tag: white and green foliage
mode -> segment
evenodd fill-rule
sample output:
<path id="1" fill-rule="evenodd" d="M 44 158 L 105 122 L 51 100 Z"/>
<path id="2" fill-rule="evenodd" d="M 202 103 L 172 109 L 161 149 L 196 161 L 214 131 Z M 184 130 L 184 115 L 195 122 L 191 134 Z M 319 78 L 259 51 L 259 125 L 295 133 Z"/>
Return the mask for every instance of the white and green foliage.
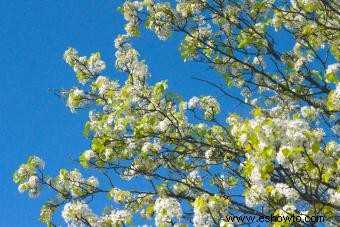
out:
<path id="1" fill-rule="evenodd" d="M 94 177 L 84 178 L 80 170 L 61 169 L 59 175 L 54 178 L 45 177 L 43 161 L 33 156 L 14 173 L 14 180 L 19 186 L 19 192 L 28 191 L 30 196 L 36 197 L 44 186 L 57 194 L 42 207 L 40 220 L 51 226 L 53 214 L 60 208 L 63 217 L 70 226 L 118 226 L 135 223 L 136 216 L 153 220 L 157 226 L 234 226 L 226 221 L 226 215 L 324 215 L 328 223 L 336 225 L 336 219 L 340 206 L 340 160 L 340 146 L 337 142 L 339 134 L 340 86 L 339 80 L 340 36 L 340 4 L 334 0 L 293 0 L 289 1 L 259 0 L 183 0 L 171 1 L 141 0 L 125 2 L 120 9 L 127 23 L 125 27 L 126 33 L 115 38 L 116 68 L 128 75 L 124 84 L 101 75 L 101 71 L 106 68 L 98 52 L 88 58 L 78 56 L 78 52 L 71 48 L 66 51 L 64 57 L 67 63 L 74 69 L 81 86 L 62 93 L 68 95 L 67 104 L 72 112 L 85 107 L 90 108 L 88 121 L 83 132 L 91 141 L 91 147 L 80 155 L 79 161 L 82 166 L 103 177 L 101 183 Z M 210 65 L 225 81 L 225 88 L 219 87 L 227 97 L 234 98 L 252 110 L 248 117 L 242 117 L 236 113 L 224 113 L 217 99 L 212 96 L 194 97 L 186 101 L 167 91 L 167 80 L 148 85 L 148 67 L 130 43 L 130 39 L 139 35 L 143 26 L 153 31 L 162 40 L 167 40 L 175 31 L 184 34 L 180 47 L 183 59 L 202 62 Z M 104 193 L 108 195 L 107 205 L 103 204 L 103 214 L 96 214 L 91 210 L 89 201 Z M 129 181 L 141 177 L 145 183 L 143 188 L 135 185 L 134 190 L 119 188 L 114 183 L 119 179 Z M 290 37 L 296 43 L 292 48 L 279 44 L 282 34 Z M 228 87 L 237 87 L 240 92 L 239 98 L 228 94 Z M 278 226 L 291 223 L 272 223 Z M 222 116 L 226 122 L 217 121 Z"/>

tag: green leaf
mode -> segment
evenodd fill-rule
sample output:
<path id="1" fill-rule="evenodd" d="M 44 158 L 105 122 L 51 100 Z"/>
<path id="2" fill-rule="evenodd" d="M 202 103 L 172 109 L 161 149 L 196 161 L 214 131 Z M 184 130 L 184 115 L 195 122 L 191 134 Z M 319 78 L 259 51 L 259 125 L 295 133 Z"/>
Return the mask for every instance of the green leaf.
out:
<path id="1" fill-rule="evenodd" d="M 253 164 L 251 162 L 247 161 L 245 162 L 244 171 L 244 176 L 249 176 L 252 172 L 252 171 L 254 168 Z"/>
<path id="2" fill-rule="evenodd" d="M 79 161 L 81 165 L 85 168 L 88 168 L 88 161 L 85 157 L 85 152 L 79 157 Z"/>
<path id="3" fill-rule="evenodd" d="M 333 96 L 335 92 L 334 91 L 333 89 L 328 95 L 327 99 L 327 103 L 326 104 L 328 109 L 332 111 L 333 110 L 334 110 L 333 100 Z"/>
<path id="4" fill-rule="evenodd" d="M 261 108 L 255 108 L 253 111 L 253 115 L 254 117 L 258 117 L 262 115 L 262 111 Z"/>
<path id="5" fill-rule="evenodd" d="M 266 163 L 262 168 L 262 172 L 263 171 L 267 173 L 271 173 L 274 169 L 274 164 L 271 162 Z"/>
<path id="6" fill-rule="evenodd" d="M 320 146 L 318 142 L 316 140 L 314 143 L 313 141 L 312 148 L 313 153 L 314 152 L 318 152 L 320 150 Z"/>
<path id="7" fill-rule="evenodd" d="M 87 121 L 84 128 L 83 133 L 86 138 L 88 138 L 89 133 L 90 129 L 90 123 L 91 122 Z"/>
<path id="8" fill-rule="evenodd" d="M 339 82 L 339 78 L 334 74 L 333 73 L 329 73 L 325 75 L 326 79 L 326 82 L 328 83 L 332 82 L 331 83 L 337 84 Z"/>

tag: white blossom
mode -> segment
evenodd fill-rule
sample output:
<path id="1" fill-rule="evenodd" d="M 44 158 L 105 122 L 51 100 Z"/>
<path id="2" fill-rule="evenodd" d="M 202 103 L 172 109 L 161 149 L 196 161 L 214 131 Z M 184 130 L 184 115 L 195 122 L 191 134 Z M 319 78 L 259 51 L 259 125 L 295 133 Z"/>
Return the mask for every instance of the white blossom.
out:
<path id="1" fill-rule="evenodd" d="M 180 203 L 175 199 L 173 198 L 163 198 L 159 197 L 155 202 L 155 208 L 154 206 L 155 214 L 155 222 L 156 226 L 171 226 L 171 222 L 172 218 L 176 218 L 179 222 L 182 216 L 182 211 Z"/>
<path id="2" fill-rule="evenodd" d="M 194 96 L 196 97 L 192 97 L 189 101 L 188 104 L 188 108 L 191 109 L 196 108 L 199 103 L 199 101 L 200 101 L 198 97 Z"/>
<path id="3" fill-rule="evenodd" d="M 73 201 L 65 204 L 62 212 L 62 216 L 67 224 L 69 225 L 67 226 L 84 226 L 82 219 L 83 218 L 87 220 L 95 217 L 95 216 L 92 212 L 92 211 L 86 203 L 82 201 Z"/>
<path id="4" fill-rule="evenodd" d="M 326 70 L 326 74 L 335 74 L 339 69 L 340 71 L 340 63 L 336 63 L 334 64 L 328 65 L 327 69 Z"/>

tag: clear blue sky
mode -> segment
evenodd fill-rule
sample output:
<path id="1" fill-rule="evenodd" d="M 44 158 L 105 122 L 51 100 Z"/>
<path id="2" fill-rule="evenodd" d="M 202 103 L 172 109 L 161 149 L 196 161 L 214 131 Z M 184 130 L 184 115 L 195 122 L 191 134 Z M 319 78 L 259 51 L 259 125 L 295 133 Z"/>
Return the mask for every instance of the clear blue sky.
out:
<path id="1" fill-rule="evenodd" d="M 121 1 L 113 0 L 103 0 L 99 1 L 87 0 L 20 0 L 10 1 L 0 0 L 0 99 L 0 177 L 0 226 L 10 227 L 15 226 L 44 226 L 38 221 L 39 209 L 48 195 L 43 192 L 40 198 L 33 200 L 28 198 L 27 194 L 19 194 L 16 186 L 12 180 L 12 174 L 19 165 L 27 160 L 28 156 L 34 154 L 44 159 L 46 163 L 46 171 L 54 177 L 62 166 L 71 169 L 77 166 L 71 162 L 70 158 L 76 158 L 80 153 L 88 148 L 89 141 L 82 137 L 83 125 L 87 118 L 87 111 L 81 111 L 73 115 L 66 107 L 64 100 L 60 100 L 47 89 L 52 88 L 70 88 L 77 85 L 73 71 L 63 62 L 62 55 L 67 47 L 72 46 L 79 50 L 80 54 L 85 55 L 95 51 L 100 51 L 109 68 L 104 73 L 112 78 L 117 77 L 123 79 L 122 75 L 114 70 L 114 54 L 113 41 L 115 36 L 123 32 L 123 18 L 116 10 Z M 189 79 L 193 76 L 207 78 L 214 75 L 205 66 L 201 66 L 194 63 L 183 63 L 179 55 L 178 46 L 179 37 L 175 37 L 167 42 L 158 41 L 151 32 L 143 32 L 143 38 L 138 39 L 134 42 L 137 49 L 148 64 L 153 75 L 152 81 L 169 78 L 170 90 L 181 93 L 185 97 L 203 94 L 211 94 L 211 88 Z"/>

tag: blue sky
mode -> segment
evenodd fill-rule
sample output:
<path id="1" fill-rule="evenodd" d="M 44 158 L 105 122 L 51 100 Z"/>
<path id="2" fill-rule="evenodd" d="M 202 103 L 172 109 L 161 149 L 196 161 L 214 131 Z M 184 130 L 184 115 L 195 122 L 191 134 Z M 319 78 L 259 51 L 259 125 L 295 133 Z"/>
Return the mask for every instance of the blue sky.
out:
<path id="1" fill-rule="evenodd" d="M 116 35 L 123 32 L 123 19 L 116 9 L 121 1 L 107 0 L 96 1 L 90 0 L 60 0 L 56 1 L 48 0 L 20 0 L 10 1 L 0 0 L 0 80 L 0 146 L 1 150 L 0 167 L 0 226 L 10 227 L 15 226 L 44 226 L 38 221 L 39 209 L 48 195 L 44 191 L 40 198 L 33 200 L 28 198 L 27 194 L 19 194 L 16 186 L 12 180 L 12 174 L 20 164 L 26 161 L 29 155 L 38 155 L 46 161 L 46 171 L 53 176 L 57 175 L 59 169 L 63 167 L 71 169 L 77 167 L 71 160 L 88 148 L 89 141 L 84 138 L 82 134 L 83 126 L 87 118 L 87 110 L 73 114 L 66 108 L 64 100 L 58 99 L 55 95 L 48 91 L 49 88 L 69 88 L 78 85 L 72 70 L 63 62 L 62 55 L 66 47 L 75 47 L 81 55 L 88 55 L 92 52 L 100 51 L 108 66 L 105 74 L 113 78 L 124 79 L 123 75 L 114 70 L 114 52 L 113 41 Z M 187 98 L 193 95 L 210 94 L 211 88 L 190 78 L 194 76 L 208 79 L 213 73 L 204 66 L 193 63 L 183 63 L 178 50 L 179 37 L 176 36 L 167 42 L 158 41 L 151 32 L 143 32 L 142 38 L 135 40 L 135 46 L 147 63 L 153 75 L 152 81 L 157 81 L 161 79 L 168 79 L 170 90 L 180 93 Z"/>

